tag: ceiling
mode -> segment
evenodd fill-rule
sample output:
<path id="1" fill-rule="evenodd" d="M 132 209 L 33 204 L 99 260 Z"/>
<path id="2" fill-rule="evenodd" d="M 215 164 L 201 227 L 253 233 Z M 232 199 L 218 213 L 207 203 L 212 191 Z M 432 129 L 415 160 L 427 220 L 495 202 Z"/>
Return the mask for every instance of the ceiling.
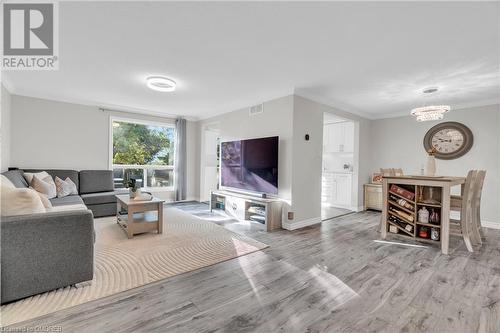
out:
<path id="1" fill-rule="evenodd" d="M 427 86 L 441 87 L 434 102 L 450 104 L 454 108 L 500 103 L 500 2 L 494 2 L 266 2 L 203 2 L 191 3 L 169 2 L 60 2 L 59 17 L 60 70 L 56 71 L 31 71 L 3 72 L 6 86 L 16 94 L 136 111 L 201 119 L 294 93 L 370 118 L 380 118 L 409 113 L 410 109 L 424 103 L 420 91 Z M 166 75 L 178 82 L 177 90 L 172 93 L 161 93 L 147 89 L 144 80 L 150 74 Z"/>

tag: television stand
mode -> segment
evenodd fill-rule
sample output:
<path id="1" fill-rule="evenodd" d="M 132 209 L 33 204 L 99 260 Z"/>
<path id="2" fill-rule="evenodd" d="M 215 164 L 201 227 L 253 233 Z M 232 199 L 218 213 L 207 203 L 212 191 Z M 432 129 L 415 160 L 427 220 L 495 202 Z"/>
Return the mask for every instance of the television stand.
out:
<path id="1" fill-rule="evenodd" d="M 229 215 L 240 221 L 250 221 L 262 224 L 268 232 L 281 228 L 282 214 L 282 201 L 278 198 L 265 198 L 254 196 L 248 194 L 228 191 L 216 190 L 218 191 L 211 191 L 210 210 L 223 210 Z"/>

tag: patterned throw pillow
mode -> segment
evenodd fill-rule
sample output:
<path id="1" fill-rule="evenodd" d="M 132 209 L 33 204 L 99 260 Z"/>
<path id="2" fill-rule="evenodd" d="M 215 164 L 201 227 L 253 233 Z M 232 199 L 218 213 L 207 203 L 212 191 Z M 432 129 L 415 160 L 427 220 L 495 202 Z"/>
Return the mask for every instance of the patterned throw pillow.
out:
<path id="1" fill-rule="evenodd" d="M 64 180 L 63 180 L 56 176 L 55 178 L 55 182 L 57 191 L 57 197 L 64 197 L 70 195 L 74 195 L 78 194 L 77 188 L 75 183 L 68 177 Z"/>
<path id="2" fill-rule="evenodd" d="M 41 171 L 43 172 L 34 173 L 24 172 L 23 175 L 28 184 L 31 184 L 32 181 L 34 176 L 36 175 L 39 179 L 43 179 L 50 176 L 46 171 Z"/>
<path id="3" fill-rule="evenodd" d="M 39 192 L 46 195 L 48 199 L 56 198 L 57 194 L 56 187 L 54 181 L 50 175 L 49 176 L 42 179 L 40 179 L 38 175 L 34 175 L 31 181 L 30 186 L 30 187 L 38 192 Z"/>

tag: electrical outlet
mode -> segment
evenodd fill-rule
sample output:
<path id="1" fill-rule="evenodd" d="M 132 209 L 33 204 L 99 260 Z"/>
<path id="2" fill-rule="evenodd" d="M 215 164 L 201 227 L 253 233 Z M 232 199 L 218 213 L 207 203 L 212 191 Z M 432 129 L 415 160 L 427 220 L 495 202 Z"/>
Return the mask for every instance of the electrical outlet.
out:
<path id="1" fill-rule="evenodd" d="M 288 212 L 288 220 L 293 220 L 294 218 L 294 213 L 292 212 Z"/>

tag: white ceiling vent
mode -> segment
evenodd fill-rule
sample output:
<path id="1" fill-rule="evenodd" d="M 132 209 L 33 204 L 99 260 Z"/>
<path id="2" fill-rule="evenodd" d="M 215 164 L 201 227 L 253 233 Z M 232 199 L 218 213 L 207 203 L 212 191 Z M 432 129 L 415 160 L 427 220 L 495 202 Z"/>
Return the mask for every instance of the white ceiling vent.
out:
<path id="1" fill-rule="evenodd" d="M 249 109 L 249 115 L 252 116 L 263 113 L 263 104 L 257 104 L 259 105 L 251 106 Z"/>

